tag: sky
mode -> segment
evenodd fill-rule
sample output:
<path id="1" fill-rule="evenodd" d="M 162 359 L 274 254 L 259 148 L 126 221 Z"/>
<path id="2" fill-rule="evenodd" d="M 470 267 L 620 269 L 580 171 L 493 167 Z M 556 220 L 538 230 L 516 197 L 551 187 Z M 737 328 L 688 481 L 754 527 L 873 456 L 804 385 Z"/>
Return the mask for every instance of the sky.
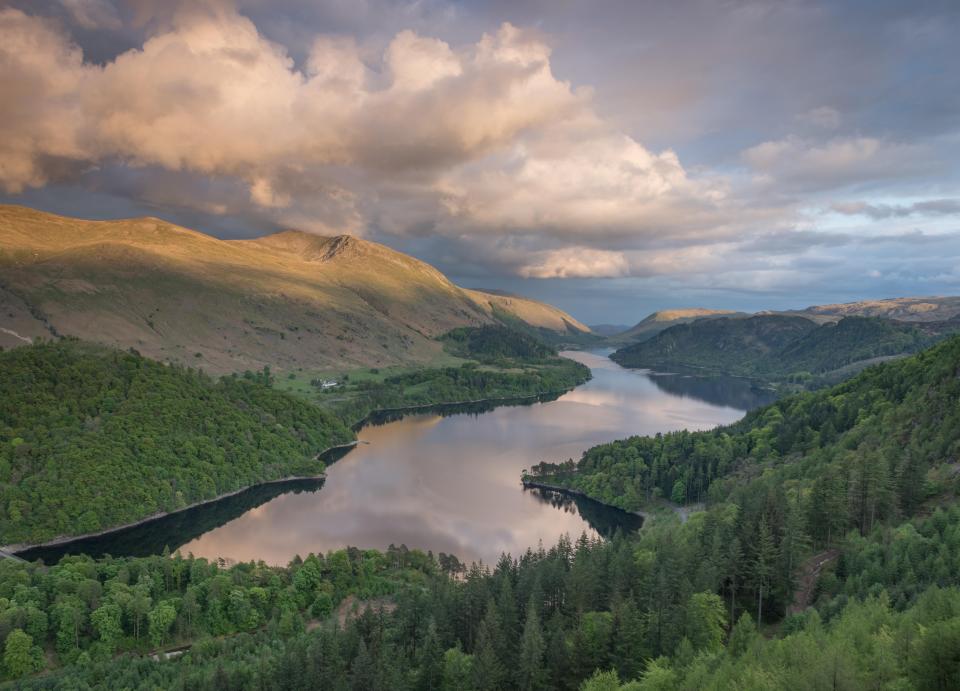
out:
<path id="1" fill-rule="evenodd" d="M 632 324 L 655 309 L 699 306 L 755 311 L 873 298 L 960 294 L 960 2 L 745 0 L 491 0 L 484 2 L 428 0 L 0 0 L 0 200 L 91 219 L 154 215 L 224 238 L 253 237 L 289 227 L 326 235 L 347 233 L 375 240 L 429 261 L 461 285 L 504 290 L 553 302 L 586 323 Z"/>

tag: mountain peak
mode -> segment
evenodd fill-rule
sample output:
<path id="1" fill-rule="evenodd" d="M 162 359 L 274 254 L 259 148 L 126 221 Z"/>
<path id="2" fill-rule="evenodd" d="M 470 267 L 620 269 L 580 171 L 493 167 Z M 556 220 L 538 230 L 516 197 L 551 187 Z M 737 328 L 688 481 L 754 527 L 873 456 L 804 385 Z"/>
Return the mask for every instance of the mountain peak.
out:
<path id="1" fill-rule="evenodd" d="M 330 260 L 340 256 L 357 254 L 362 248 L 362 242 L 354 237 L 349 235 L 338 235 L 329 240 L 325 254 L 321 261 Z"/>
<path id="2" fill-rule="evenodd" d="M 295 254 L 308 261 L 325 262 L 341 256 L 354 256 L 360 253 L 366 242 L 349 235 L 326 236 L 318 235 L 298 230 L 285 230 L 252 240 L 256 244 L 278 250 Z"/>

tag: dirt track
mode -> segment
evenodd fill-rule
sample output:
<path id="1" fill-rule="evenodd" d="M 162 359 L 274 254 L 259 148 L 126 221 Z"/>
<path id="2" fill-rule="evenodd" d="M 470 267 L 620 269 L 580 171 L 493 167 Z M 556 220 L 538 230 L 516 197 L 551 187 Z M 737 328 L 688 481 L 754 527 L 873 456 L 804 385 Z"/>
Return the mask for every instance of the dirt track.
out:
<path id="1" fill-rule="evenodd" d="M 793 602 L 787 609 L 787 615 L 800 613 L 810 606 L 817 581 L 824 568 L 837 559 L 840 554 L 840 549 L 833 548 L 814 555 L 809 558 L 801 565 L 797 587 L 794 593 Z"/>

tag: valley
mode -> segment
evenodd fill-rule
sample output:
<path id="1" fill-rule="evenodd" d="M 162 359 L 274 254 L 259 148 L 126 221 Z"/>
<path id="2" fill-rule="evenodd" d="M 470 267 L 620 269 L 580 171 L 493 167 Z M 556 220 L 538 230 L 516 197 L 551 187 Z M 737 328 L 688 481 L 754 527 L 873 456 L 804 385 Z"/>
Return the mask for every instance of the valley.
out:
<path id="1" fill-rule="evenodd" d="M 450 0 L 0 0 L 0 691 L 960 691 L 960 5 L 957 1 L 469 2 Z"/>

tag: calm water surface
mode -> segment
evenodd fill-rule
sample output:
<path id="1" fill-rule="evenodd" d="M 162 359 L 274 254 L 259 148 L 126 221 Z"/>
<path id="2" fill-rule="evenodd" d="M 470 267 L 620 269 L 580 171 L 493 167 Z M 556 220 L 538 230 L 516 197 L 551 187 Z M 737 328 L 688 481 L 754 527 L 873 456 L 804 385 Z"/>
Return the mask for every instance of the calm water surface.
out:
<path id="1" fill-rule="evenodd" d="M 590 502 L 572 501 L 523 490 L 519 481 L 521 470 L 537 462 L 576 459 L 586 449 L 598 443 L 628 436 L 682 429 L 703 429 L 739 420 L 745 409 L 770 401 L 770 397 L 743 380 L 651 374 L 623 369 L 600 353 L 572 352 L 565 354 L 590 366 L 592 381 L 552 401 L 504 407 L 477 414 L 414 414 L 386 424 L 365 427 L 358 436 L 363 443 L 328 467 L 326 482 L 301 482 L 266 487 L 137 528 L 71 546 L 70 552 L 133 554 L 155 552 L 164 545 L 200 556 L 236 560 L 260 559 L 285 565 L 294 555 L 352 546 L 383 549 L 392 544 L 455 554 L 462 560 L 492 562 L 504 551 L 517 555 L 541 541 L 549 547 L 561 534 L 600 533 L 633 518 Z"/>

